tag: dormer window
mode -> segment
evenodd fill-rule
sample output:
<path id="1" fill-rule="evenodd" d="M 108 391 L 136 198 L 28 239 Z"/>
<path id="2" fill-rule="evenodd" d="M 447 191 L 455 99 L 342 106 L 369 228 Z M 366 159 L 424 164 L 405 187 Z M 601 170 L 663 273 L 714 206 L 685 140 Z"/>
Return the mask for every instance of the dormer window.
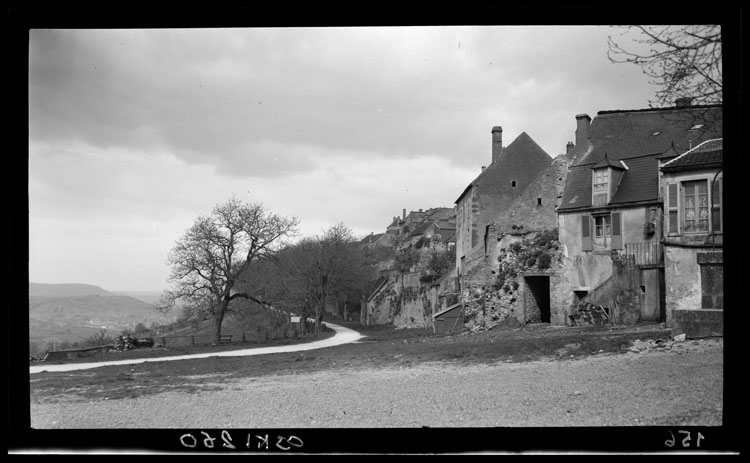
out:
<path id="1" fill-rule="evenodd" d="M 594 171 L 593 192 L 593 205 L 597 206 L 602 205 L 606 205 L 608 201 L 609 181 L 609 169 L 604 168 L 602 169 L 598 169 Z"/>

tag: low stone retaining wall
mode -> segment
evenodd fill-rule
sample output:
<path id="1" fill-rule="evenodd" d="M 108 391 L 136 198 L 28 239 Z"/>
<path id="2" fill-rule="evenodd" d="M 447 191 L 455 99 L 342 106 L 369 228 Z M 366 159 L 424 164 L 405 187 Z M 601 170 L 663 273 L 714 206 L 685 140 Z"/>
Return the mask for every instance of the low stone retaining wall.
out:
<path id="1" fill-rule="evenodd" d="M 717 336 L 723 336 L 723 310 L 712 309 L 684 310 L 679 309 L 677 310 L 672 310 L 672 335 L 676 336 L 681 334 L 685 334 L 687 338 L 697 338 Z"/>

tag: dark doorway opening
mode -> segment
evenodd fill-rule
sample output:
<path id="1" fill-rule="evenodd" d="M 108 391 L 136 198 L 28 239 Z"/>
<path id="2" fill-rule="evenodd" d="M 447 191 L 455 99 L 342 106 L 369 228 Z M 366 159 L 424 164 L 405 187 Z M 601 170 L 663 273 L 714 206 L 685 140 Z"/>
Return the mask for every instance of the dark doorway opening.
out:
<path id="1" fill-rule="evenodd" d="M 531 321 L 539 320 L 543 323 L 550 323 L 551 318 L 550 301 L 550 280 L 549 276 L 524 276 L 527 289 L 526 299 L 527 313 Z"/>

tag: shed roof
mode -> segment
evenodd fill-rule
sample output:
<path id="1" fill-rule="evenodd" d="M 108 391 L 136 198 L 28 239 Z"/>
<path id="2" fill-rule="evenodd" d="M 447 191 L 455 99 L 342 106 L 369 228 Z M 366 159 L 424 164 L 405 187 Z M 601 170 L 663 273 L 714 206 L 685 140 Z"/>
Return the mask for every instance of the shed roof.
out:
<path id="1" fill-rule="evenodd" d="M 661 170 L 665 172 L 692 168 L 710 166 L 720 166 L 723 162 L 723 139 L 718 139 L 708 140 L 666 163 L 662 166 Z"/>
<path id="2" fill-rule="evenodd" d="M 461 307 L 463 305 L 460 303 L 451 306 L 439 312 L 432 315 L 433 319 L 446 313 L 454 310 Z"/>

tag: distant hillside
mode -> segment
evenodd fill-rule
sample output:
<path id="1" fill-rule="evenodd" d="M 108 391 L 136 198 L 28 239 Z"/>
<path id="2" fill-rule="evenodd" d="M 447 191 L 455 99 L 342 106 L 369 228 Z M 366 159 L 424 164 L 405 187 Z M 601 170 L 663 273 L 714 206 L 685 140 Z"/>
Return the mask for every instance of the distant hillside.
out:
<path id="1" fill-rule="evenodd" d="M 163 292 L 149 291 L 117 291 L 113 294 L 125 296 L 129 296 L 149 304 L 156 304 L 159 300 Z"/>
<path id="2" fill-rule="evenodd" d="M 51 297 L 29 296 L 29 318 L 42 321 L 49 321 L 59 325 L 72 325 L 119 329 L 129 328 L 138 323 L 149 324 L 153 322 L 164 323 L 170 322 L 172 317 L 168 317 L 155 310 L 154 306 L 128 296 L 111 295 L 107 296 L 95 295 L 88 295 L 77 297 Z"/>
<path id="3" fill-rule="evenodd" d="M 77 297 L 93 295 L 104 296 L 114 296 L 115 294 L 94 285 L 82 284 L 49 284 L 33 283 L 29 282 L 29 296 L 42 297 Z"/>
<path id="4" fill-rule="evenodd" d="M 141 323 L 148 327 L 153 323 L 166 324 L 174 321 L 175 314 L 165 315 L 157 311 L 153 305 L 129 296 L 119 295 L 94 285 L 82 284 L 51 284 L 29 283 L 29 342 L 43 346 L 49 341 L 81 341 L 104 330 L 110 335 L 115 335 L 126 329 L 133 329 L 137 324 Z"/>

